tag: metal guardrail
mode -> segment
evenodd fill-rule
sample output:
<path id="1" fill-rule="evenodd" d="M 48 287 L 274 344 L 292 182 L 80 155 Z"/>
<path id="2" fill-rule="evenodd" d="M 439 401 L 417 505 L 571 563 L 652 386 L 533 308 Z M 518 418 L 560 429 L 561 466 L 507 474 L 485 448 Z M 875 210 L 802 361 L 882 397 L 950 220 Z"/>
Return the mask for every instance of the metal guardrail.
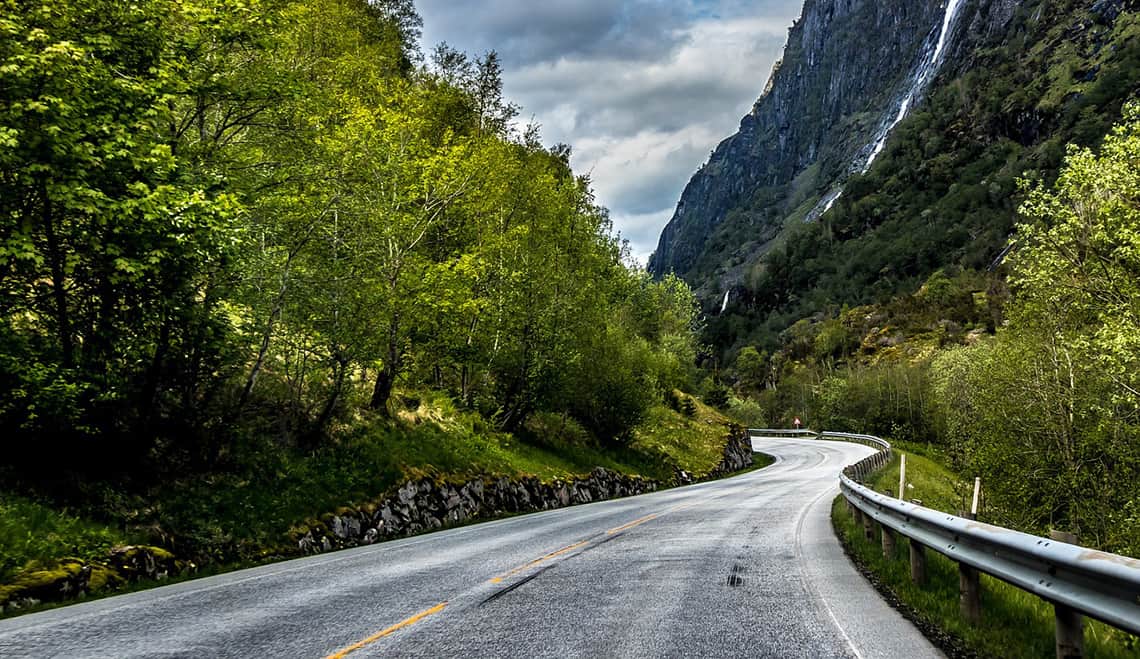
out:
<path id="1" fill-rule="evenodd" d="M 933 510 L 873 490 L 861 484 L 877 469 L 890 462 L 891 444 L 875 436 L 823 431 L 818 438 L 861 443 L 876 449 L 876 453 L 843 470 L 839 488 L 870 540 L 876 525 L 880 527 L 884 554 L 894 555 L 894 533 L 910 538 L 911 579 L 919 583 L 925 582 L 925 548 L 929 548 L 960 564 L 962 613 L 973 622 L 979 622 L 981 613 L 979 573 L 987 574 L 1038 596 L 1054 605 L 1056 614 L 1058 656 L 1076 657 L 1083 656 L 1083 614 L 1133 634 L 1140 634 L 1140 560 L 1089 549 L 1052 538 L 1040 537 Z M 774 437 L 769 429 L 749 432 Z"/>
<path id="2" fill-rule="evenodd" d="M 786 436 L 791 437 L 816 438 L 820 434 L 816 431 L 808 429 L 753 429 L 749 428 L 748 432 L 750 436 L 759 435 L 759 436 L 778 437 Z"/>

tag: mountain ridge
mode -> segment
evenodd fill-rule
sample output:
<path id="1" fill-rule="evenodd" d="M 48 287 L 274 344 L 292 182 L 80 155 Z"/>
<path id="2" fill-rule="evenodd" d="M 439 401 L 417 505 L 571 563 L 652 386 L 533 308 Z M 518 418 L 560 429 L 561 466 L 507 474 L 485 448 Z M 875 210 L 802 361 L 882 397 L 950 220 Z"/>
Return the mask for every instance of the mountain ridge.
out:
<path id="1" fill-rule="evenodd" d="M 724 140 L 689 182 L 650 262 L 650 270 L 659 276 L 673 271 L 685 277 L 693 268 L 706 241 L 721 223 L 739 221 L 761 230 L 755 246 L 742 246 L 745 258 L 757 256 L 801 199 L 838 180 L 859 151 L 866 148 L 889 112 L 888 106 L 914 67 L 941 11 L 938 0 L 925 0 L 912 6 L 845 0 L 807 0 L 800 17 L 790 29 L 784 55 L 771 74 L 766 89 L 743 120 L 737 133 Z M 891 35 L 891 43 L 884 49 L 863 49 L 850 58 L 846 43 L 867 25 L 879 33 Z M 727 212 L 742 204 L 751 205 L 742 218 L 726 218 Z M 790 185 L 801 189 L 777 190 L 766 196 L 764 189 Z M 818 162 L 821 170 L 795 181 Z M 837 152 L 826 162 L 819 162 L 826 152 Z M 844 131 L 827 130 L 838 122 Z"/>
<path id="2" fill-rule="evenodd" d="M 963 2 L 941 64 L 891 133 L 873 167 L 863 172 L 858 157 L 873 147 L 876 129 L 892 122 L 906 96 L 906 82 L 943 23 L 945 6 L 935 2 L 913 5 L 905 14 L 898 5 L 821 0 L 807 2 L 766 92 L 742 123 L 742 130 L 723 142 L 687 186 L 649 267 L 657 277 L 673 271 L 695 288 L 709 317 L 706 338 L 722 351 L 774 343 L 775 335 L 803 316 L 913 291 L 933 271 L 945 267 L 984 269 L 999 260 L 1014 226 L 1021 179 L 1052 180 L 1068 145 L 1095 146 L 1119 118 L 1122 104 L 1137 93 L 1140 68 L 1140 24 L 1133 0 L 970 0 Z M 823 103 L 851 71 L 852 61 L 864 63 L 864 87 L 849 87 L 839 110 Z M 883 16 L 893 21 L 902 37 L 870 29 Z"/>

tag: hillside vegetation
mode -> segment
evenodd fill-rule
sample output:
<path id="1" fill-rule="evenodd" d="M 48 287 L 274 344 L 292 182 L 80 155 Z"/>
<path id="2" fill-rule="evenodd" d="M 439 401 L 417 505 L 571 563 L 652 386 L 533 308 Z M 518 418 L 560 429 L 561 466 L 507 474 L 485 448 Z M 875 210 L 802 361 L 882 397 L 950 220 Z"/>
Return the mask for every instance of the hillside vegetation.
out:
<path id="1" fill-rule="evenodd" d="M 1074 532 L 1085 545 L 1140 556 L 1140 410 L 1140 146 L 1140 107 L 1129 105 L 1123 122 L 1108 135 L 1099 151 L 1072 147 L 1055 185 L 1026 181 L 1014 248 L 1002 272 L 939 271 L 916 293 L 891 302 L 806 318 L 781 335 L 781 348 L 770 355 L 752 347 L 740 352 L 733 375 L 739 392 L 752 394 L 771 423 L 786 423 L 797 414 L 813 427 L 861 431 L 928 444 L 945 455 L 961 472 L 981 477 L 986 486 L 991 522 L 1040 534 L 1052 527 Z"/>

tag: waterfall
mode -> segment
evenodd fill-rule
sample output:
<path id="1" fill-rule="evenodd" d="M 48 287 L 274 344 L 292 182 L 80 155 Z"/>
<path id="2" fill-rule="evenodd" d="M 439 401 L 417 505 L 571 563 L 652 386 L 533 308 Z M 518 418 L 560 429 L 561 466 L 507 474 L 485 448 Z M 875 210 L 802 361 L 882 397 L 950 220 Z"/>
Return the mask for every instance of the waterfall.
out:
<path id="1" fill-rule="evenodd" d="M 723 315 L 727 308 L 729 301 L 730 297 L 731 289 L 725 291 L 725 295 L 723 301 L 720 313 Z"/>
<path id="2" fill-rule="evenodd" d="M 933 49 L 926 47 L 927 54 L 922 63 L 911 79 L 911 86 L 901 103 L 896 117 L 880 131 L 871 152 L 862 169 L 866 173 L 885 147 L 886 142 L 893 129 L 906 117 L 915 101 L 926 89 L 941 65 L 950 36 L 964 0 L 947 0 L 945 14 L 936 44 Z"/>
<path id="3" fill-rule="evenodd" d="M 805 217 L 804 222 L 809 223 L 817 221 L 835 205 L 843 195 L 844 191 L 841 186 L 828 192 Z"/>
<path id="4" fill-rule="evenodd" d="M 839 190 L 826 198 L 822 213 L 825 213 L 831 209 L 839 200 L 843 195 L 844 190 L 840 189 Z"/>

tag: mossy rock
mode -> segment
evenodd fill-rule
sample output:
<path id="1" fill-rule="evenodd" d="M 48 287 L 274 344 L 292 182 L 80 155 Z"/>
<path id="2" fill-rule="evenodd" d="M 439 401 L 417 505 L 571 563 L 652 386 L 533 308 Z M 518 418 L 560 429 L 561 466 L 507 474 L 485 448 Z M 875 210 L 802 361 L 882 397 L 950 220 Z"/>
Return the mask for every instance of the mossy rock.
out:
<path id="1" fill-rule="evenodd" d="M 12 602 L 35 600 L 39 602 L 48 601 L 58 601 L 81 595 L 88 591 L 90 578 L 93 572 L 92 566 L 79 559 L 66 558 L 54 563 L 32 565 L 27 569 L 14 576 L 11 582 L 0 587 L 0 605 L 6 605 Z"/>
<path id="2" fill-rule="evenodd" d="M 97 592 L 106 589 L 115 589 L 125 585 L 125 580 L 120 574 L 110 567 L 101 564 L 91 563 L 92 570 L 88 583 L 88 592 Z"/>
<path id="3" fill-rule="evenodd" d="M 162 548 L 150 546 L 123 546 L 113 548 L 108 558 L 108 562 L 112 568 L 129 581 L 135 581 L 143 579 L 162 579 L 179 573 L 186 565 L 176 559 L 172 553 Z"/>

